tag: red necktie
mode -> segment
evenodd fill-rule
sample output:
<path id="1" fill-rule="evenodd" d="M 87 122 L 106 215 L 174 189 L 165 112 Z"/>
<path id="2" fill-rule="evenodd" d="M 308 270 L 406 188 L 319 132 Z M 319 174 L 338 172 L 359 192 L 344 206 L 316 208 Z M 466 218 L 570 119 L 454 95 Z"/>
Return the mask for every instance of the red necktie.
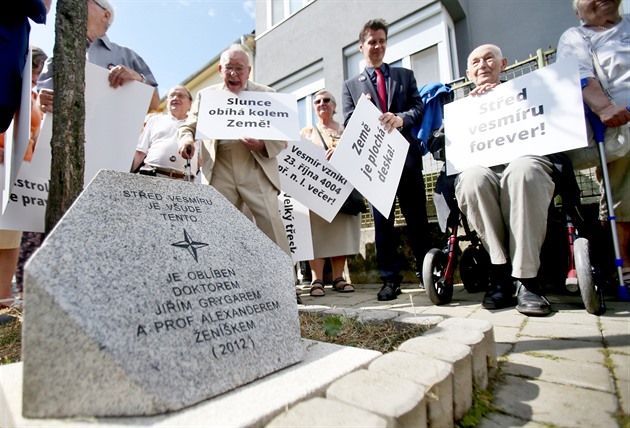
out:
<path id="1" fill-rule="evenodd" d="M 382 72 L 379 68 L 375 68 L 377 84 L 377 88 L 379 103 L 382 111 L 384 114 L 387 110 L 386 91 L 386 86 L 384 77 Z"/>

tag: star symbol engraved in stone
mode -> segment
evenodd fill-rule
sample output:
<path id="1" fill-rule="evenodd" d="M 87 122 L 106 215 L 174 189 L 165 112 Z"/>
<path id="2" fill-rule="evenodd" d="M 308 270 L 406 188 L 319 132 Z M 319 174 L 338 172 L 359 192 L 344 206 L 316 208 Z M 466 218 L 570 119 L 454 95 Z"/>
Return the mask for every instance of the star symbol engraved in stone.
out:
<path id="1" fill-rule="evenodd" d="M 191 254 L 197 263 L 198 260 L 197 250 L 204 247 L 210 244 L 194 241 L 184 228 L 184 240 L 170 245 L 181 248 L 187 249 L 190 254 Z"/>

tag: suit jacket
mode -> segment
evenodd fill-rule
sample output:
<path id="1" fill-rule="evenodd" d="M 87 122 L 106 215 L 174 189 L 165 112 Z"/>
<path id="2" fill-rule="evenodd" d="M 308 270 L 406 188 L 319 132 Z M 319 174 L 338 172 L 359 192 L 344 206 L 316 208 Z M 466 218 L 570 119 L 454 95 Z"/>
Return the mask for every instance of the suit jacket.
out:
<path id="1" fill-rule="evenodd" d="M 286 147 L 286 142 L 277 140 L 263 140 L 266 150 L 262 152 L 250 152 L 254 158 L 261 167 L 264 173 L 276 190 L 280 191 L 280 182 L 277 161 L 275 157 Z M 198 116 L 200 100 L 200 93 L 198 93 L 184 125 L 180 127 L 178 133 L 180 146 L 188 142 L 194 142 L 195 138 Z M 219 140 L 202 140 L 201 149 L 202 162 L 201 171 L 207 183 L 211 183 L 213 167 L 216 159 L 217 147 Z M 243 90 L 251 91 L 270 92 L 275 92 L 272 88 L 249 81 Z M 216 90 L 228 90 L 223 82 L 209 87 L 209 89 Z M 236 144 L 242 144 L 237 141 Z"/>
<path id="2" fill-rule="evenodd" d="M 408 168 L 422 168 L 422 150 L 416 135 L 412 131 L 413 126 L 421 124 L 424 110 L 422 100 L 419 94 L 416 81 L 412 71 L 407 69 L 387 66 L 389 70 L 387 100 L 388 111 L 394 113 L 403 119 L 403 128 L 401 132 L 410 145 L 405 164 Z M 344 118 L 344 127 L 347 125 L 362 94 L 370 94 L 372 103 L 380 110 L 380 106 L 377 104 L 378 96 L 375 88 L 370 79 L 368 72 L 364 69 L 360 74 L 344 82 L 342 90 L 342 103 Z"/>

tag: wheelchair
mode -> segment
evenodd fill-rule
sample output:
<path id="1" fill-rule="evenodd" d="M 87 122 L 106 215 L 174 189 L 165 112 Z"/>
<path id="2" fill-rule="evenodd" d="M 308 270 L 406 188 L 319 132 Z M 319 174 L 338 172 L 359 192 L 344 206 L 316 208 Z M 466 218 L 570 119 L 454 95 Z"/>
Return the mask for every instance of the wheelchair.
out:
<path id="1" fill-rule="evenodd" d="M 466 291 L 472 293 L 489 290 L 489 272 L 491 261 L 476 232 L 471 229 L 464 214 L 458 208 L 454 195 L 454 176 L 448 177 L 443 167 L 436 185 L 436 193 L 434 199 L 441 228 L 447 235 L 447 243 L 442 249 L 433 248 L 425 255 L 422 265 L 422 281 L 429 298 L 434 305 L 445 305 L 452 301 L 456 268 L 459 264 L 460 278 Z M 589 240 L 579 235 L 576 224 L 582 220 L 578 210 L 579 202 L 579 190 L 572 168 L 568 168 L 573 180 L 565 198 L 561 191 L 562 204 L 561 209 L 556 209 L 554 202 L 558 197 L 551 201 L 549 223 L 553 221 L 563 221 L 566 232 L 566 243 L 567 271 L 565 277 L 565 286 L 568 292 L 574 294 L 579 292 L 588 313 L 599 315 L 606 311 L 602 288 L 596 284 L 596 273 L 591 264 Z M 434 132 L 428 144 L 429 150 L 437 161 L 444 161 L 444 138 L 443 127 Z M 461 250 L 460 243 L 468 243 L 465 249 Z"/>

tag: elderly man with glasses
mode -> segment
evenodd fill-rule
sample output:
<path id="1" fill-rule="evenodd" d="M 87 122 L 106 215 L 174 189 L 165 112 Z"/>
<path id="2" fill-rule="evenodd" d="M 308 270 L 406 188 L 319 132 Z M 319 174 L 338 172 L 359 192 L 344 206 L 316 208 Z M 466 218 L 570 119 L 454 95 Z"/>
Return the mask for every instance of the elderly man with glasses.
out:
<path id="1" fill-rule="evenodd" d="M 87 46 L 86 57 L 88 62 L 109 69 L 109 82 L 111 87 L 116 88 L 121 86 L 130 81 L 135 80 L 148 84 L 156 88 L 148 110 L 157 110 L 160 102 L 157 87 L 157 83 L 149 67 L 141 57 L 133 50 L 110 41 L 106 34 L 114 19 L 114 9 L 109 0 L 87 0 L 88 4 L 87 29 Z M 39 78 L 37 87 L 40 91 L 40 104 L 44 112 L 53 112 L 53 58 L 49 57 Z"/>
<path id="2" fill-rule="evenodd" d="M 167 112 L 153 115 L 148 120 L 139 139 L 131 171 L 139 170 L 140 174 L 166 177 L 174 179 L 186 179 L 191 181 L 197 169 L 197 155 L 192 158 L 193 171 L 186 171 L 186 161 L 178 154 L 178 137 L 177 132 L 179 127 L 184 124 L 192 104 L 192 97 L 188 89 L 179 85 L 170 89 L 167 96 Z"/>
<path id="3" fill-rule="evenodd" d="M 279 213 L 277 197 L 280 189 L 280 181 L 276 157 L 286 146 L 286 141 L 264 140 L 245 137 L 238 140 L 203 140 L 201 148 L 202 165 L 201 170 L 204 181 L 211 185 L 235 206 L 240 209 L 244 203 L 251 211 L 258 227 L 263 232 L 283 250 L 291 255 L 284 226 Z M 211 86 L 211 90 L 228 91 L 237 94 L 243 91 L 273 92 L 272 88 L 248 80 L 251 69 L 248 55 L 240 45 L 231 45 L 220 57 L 219 71 L 223 79 L 222 83 Z M 197 95 L 187 121 L 179 130 L 179 152 L 184 159 L 191 158 L 195 153 L 195 139 L 200 101 L 202 91 Z"/>

